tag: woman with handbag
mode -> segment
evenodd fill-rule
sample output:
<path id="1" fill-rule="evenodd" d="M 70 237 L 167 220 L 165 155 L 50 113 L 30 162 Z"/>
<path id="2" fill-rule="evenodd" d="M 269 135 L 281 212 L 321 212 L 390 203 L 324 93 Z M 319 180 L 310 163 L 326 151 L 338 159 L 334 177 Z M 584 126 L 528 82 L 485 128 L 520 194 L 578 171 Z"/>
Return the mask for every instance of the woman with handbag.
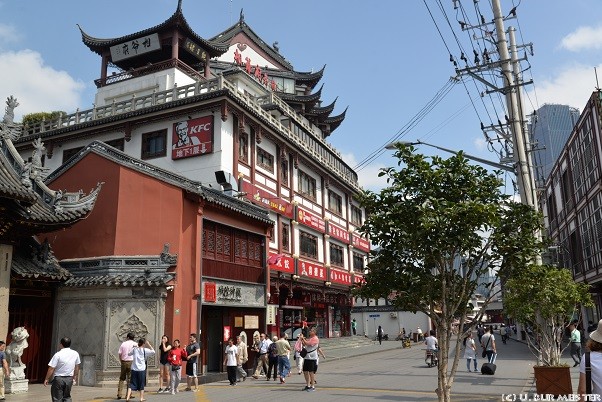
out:
<path id="1" fill-rule="evenodd" d="M 319 342 L 315 329 L 311 329 L 309 332 L 309 339 L 301 335 L 301 340 L 303 345 L 303 349 L 300 354 L 304 358 L 303 367 L 303 371 L 306 382 L 306 386 L 303 390 L 310 392 L 315 390 L 315 373 L 317 369 L 317 365 Z"/>
<path id="2" fill-rule="evenodd" d="M 127 392 L 126 401 L 129 401 L 131 397 L 132 391 L 140 391 L 140 400 L 141 402 L 145 401 L 144 396 L 144 389 L 146 381 L 146 369 L 147 364 L 146 359 L 150 356 L 154 355 L 155 351 L 147 340 L 141 337 L 138 342 L 138 346 L 134 346 L 129 353 L 133 358 L 131 369 L 130 386 Z"/>
<path id="3" fill-rule="evenodd" d="M 186 356 L 186 351 L 180 347 L 180 339 L 175 339 L 171 348 L 168 353 L 168 360 L 171 366 L 170 375 L 170 389 L 172 395 L 179 392 L 178 389 L 179 384 L 181 381 L 181 368 L 182 362 Z"/>

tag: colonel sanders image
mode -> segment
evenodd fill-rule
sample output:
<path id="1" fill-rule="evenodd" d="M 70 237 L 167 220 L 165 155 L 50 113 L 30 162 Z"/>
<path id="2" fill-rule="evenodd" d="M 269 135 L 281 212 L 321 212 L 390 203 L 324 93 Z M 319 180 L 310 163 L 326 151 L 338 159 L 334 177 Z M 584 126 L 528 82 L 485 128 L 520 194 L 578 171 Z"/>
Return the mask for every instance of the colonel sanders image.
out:
<path id="1" fill-rule="evenodd" d="M 193 136 L 192 137 L 188 135 L 188 121 L 183 121 L 176 124 L 176 132 L 178 137 L 178 141 L 173 145 L 173 149 L 179 148 L 192 145 L 199 145 L 200 141 L 197 137 Z"/>

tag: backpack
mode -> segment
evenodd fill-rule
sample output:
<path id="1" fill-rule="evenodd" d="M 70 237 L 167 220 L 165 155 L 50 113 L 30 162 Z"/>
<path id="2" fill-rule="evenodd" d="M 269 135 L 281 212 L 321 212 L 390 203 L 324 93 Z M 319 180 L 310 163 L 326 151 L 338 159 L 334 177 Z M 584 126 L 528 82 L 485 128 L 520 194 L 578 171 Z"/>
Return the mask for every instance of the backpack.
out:
<path id="1" fill-rule="evenodd" d="M 268 353 L 270 357 L 274 358 L 278 356 L 277 351 L 276 343 L 274 341 L 273 343 L 269 345 L 268 349 Z"/>

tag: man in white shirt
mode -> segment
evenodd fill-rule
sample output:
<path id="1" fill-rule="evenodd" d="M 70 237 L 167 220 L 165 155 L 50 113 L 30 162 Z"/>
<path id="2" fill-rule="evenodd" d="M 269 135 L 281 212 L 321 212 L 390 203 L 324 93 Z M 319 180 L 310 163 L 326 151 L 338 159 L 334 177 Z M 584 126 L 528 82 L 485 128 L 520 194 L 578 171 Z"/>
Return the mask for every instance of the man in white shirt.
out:
<path id="1" fill-rule="evenodd" d="M 433 360 L 437 360 L 437 355 L 438 341 L 436 337 L 433 335 L 435 335 L 435 331 L 434 330 L 430 330 L 429 336 L 425 338 L 424 342 L 426 346 L 425 362 L 427 362 L 429 355 L 429 353 L 434 353 L 435 359 Z"/>
<path id="2" fill-rule="evenodd" d="M 71 390 L 73 383 L 77 383 L 77 378 L 79 373 L 80 357 L 78 353 L 70 348 L 71 343 L 71 339 L 67 337 L 63 337 L 60 341 L 59 350 L 52 358 L 48 365 L 48 369 L 43 386 L 47 386 L 51 381 L 51 396 L 53 402 L 71 402 Z"/>
<path id="3" fill-rule="evenodd" d="M 265 374 L 267 374 L 268 370 L 268 347 L 272 342 L 264 333 L 260 334 L 259 353 L 259 360 L 254 375 L 253 373 L 253 378 L 258 379 L 262 366 Z"/>

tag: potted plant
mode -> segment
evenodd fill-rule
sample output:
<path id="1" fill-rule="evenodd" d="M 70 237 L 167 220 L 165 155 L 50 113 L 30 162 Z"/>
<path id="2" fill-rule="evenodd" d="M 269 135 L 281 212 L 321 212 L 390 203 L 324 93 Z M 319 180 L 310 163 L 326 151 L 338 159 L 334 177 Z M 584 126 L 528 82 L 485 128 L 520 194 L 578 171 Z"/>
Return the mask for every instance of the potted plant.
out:
<path id="1" fill-rule="evenodd" d="M 569 346 L 561 344 L 565 328 L 578 316 L 579 306 L 592 306 L 593 302 L 589 290 L 589 285 L 575 282 L 569 270 L 549 265 L 531 264 L 524 270 L 515 273 L 505 282 L 503 303 L 505 311 L 519 322 L 531 326 L 532 332 L 527 334 L 527 343 L 531 351 L 538 357 L 538 364 L 534 367 L 536 383 L 536 389 L 539 394 L 567 395 L 572 394 L 572 388 L 569 365 L 561 363 L 560 359 L 563 351 Z"/>

